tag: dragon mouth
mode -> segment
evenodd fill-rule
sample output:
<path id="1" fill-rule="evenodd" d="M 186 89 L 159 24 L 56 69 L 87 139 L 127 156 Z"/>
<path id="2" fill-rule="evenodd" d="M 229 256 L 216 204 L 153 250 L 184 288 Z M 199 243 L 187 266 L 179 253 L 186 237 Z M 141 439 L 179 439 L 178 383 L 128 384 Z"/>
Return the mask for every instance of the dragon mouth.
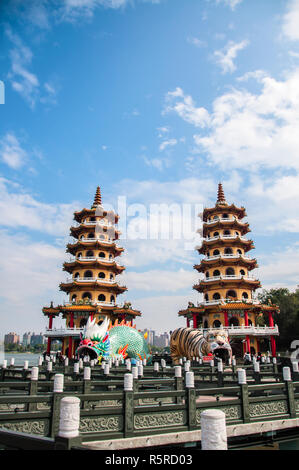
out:
<path id="1" fill-rule="evenodd" d="M 97 359 L 98 357 L 98 355 L 94 348 L 93 348 L 89 346 L 80 346 L 82 347 L 78 347 L 76 352 L 79 357 L 83 357 L 88 355 L 90 358 L 91 359 Z"/>

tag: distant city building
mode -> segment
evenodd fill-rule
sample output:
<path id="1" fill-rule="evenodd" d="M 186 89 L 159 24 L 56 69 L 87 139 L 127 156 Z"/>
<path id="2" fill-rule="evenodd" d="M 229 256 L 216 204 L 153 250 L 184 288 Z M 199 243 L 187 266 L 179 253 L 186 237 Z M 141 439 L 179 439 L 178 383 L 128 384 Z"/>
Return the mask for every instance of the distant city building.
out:
<path id="1" fill-rule="evenodd" d="M 32 333 L 30 332 L 25 332 L 23 335 L 22 341 L 22 345 L 25 346 L 31 345 L 30 344 Z"/>
<path id="2" fill-rule="evenodd" d="M 141 331 L 143 335 L 147 333 L 147 335 L 146 342 L 151 345 L 154 345 L 155 331 L 146 329 L 145 329 Z"/>
<path id="3" fill-rule="evenodd" d="M 11 333 L 6 334 L 4 338 L 4 343 L 7 344 L 19 344 L 20 342 L 20 336 L 13 332 L 9 332 Z"/>
<path id="4" fill-rule="evenodd" d="M 164 332 L 164 333 L 158 336 L 155 336 L 154 341 L 154 346 L 162 348 L 168 347 L 169 345 L 169 334 L 166 332 Z"/>
<path id="5" fill-rule="evenodd" d="M 42 345 L 43 343 L 43 335 L 42 333 L 38 334 L 33 333 L 31 337 L 30 345 L 33 346 L 38 345 Z"/>

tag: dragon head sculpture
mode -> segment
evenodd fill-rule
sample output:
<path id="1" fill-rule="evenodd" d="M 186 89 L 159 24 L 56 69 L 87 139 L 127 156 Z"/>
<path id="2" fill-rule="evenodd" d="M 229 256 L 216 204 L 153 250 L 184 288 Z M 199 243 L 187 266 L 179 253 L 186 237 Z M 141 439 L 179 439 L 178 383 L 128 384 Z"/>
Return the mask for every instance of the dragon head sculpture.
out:
<path id="1" fill-rule="evenodd" d="M 109 355 L 110 343 L 108 331 L 109 325 L 109 320 L 106 316 L 101 325 L 96 324 L 96 319 L 91 320 L 89 316 L 86 324 L 84 330 L 82 335 L 81 333 L 81 341 L 75 353 L 81 356 L 88 355 L 92 359 L 96 359 L 99 357 L 105 357 Z"/>

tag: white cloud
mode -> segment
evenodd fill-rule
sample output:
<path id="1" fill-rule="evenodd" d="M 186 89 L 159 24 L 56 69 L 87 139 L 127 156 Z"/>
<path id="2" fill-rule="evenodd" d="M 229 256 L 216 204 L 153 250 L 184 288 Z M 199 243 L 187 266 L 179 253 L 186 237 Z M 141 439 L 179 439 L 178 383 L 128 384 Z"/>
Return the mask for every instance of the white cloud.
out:
<path id="1" fill-rule="evenodd" d="M 18 140 L 14 134 L 9 132 L 0 140 L 0 157 L 5 164 L 14 169 L 18 169 L 22 167 L 26 159 L 27 155 L 26 151 L 22 148 Z"/>
<path id="2" fill-rule="evenodd" d="M 182 289 L 192 289 L 193 284 L 198 280 L 198 276 L 190 264 L 190 270 L 179 269 L 175 271 L 163 270 L 161 269 L 149 270 L 145 272 L 135 272 L 129 271 L 124 276 L 125 283 L 129 288 L 131 290 L 135 289 L 136 290 L 150 291 L 154 292 L 156 291 L 175 292 Z"/>
<path id="3" fill-rule="evenodd" d="M 194 37 L 188 37 L 187 40 L 190 44 L 192 44 L 197 47 L 200 48 L 206 47 L 206 45 L 207 45 L 205 41 L 198 39 L 200 38 Z"/>
<path id="4" fill-rule="evenodd" d="M 68 233 L 72 218 L 72 214 L 76 205 L 68 204 L 48 204 L 42 203 L 23 190 L 20 186 L 0 177 L 0 213 L 1 225 L 7 227 L 17 229 L 22 227 L 26 227 L 31 230 L 36 230 L 57 236 L 65 237 Z"/>
<path id="5" fill-rule="evenodd" d="M 233 89 L 214 100 L 211 114 L 204 107 L 196 107 L 192 97 L 188 96 L 180 89 L 167 93 L 165 112 L 174 112 L 187 122 L 205 130 L 193 136 L 199 154 L 207 154 L 210 162 L 217 165 L 223 170 L 237 168 L 255 172 L 260 167 L 277 168 L 281 167 L 299 170 L 299 160 L 298 156 L 299 142 L 298 126 L 299 122 L 299 69 L 296 69 L 286 75 L 284 79 L 277 80 L 266 74 L 257 73 L 256 78 L 261 88 L 259 92 L 253 93 L 245 89 Z"/>
<path id="6" fill-rule="evenodd" d="M 164 151 L 167 147 L 171 147 L 175 146 L 178 142 L 177 139 L 173 139 L 175 138 L 167 140 L 166 140 L 161 143 L 159 147 L 159 148 L 160 151 Z"/>
<path id="7" fill-rule="evenodd" d="M 204 107 L 196 108 L 196 107 L 191 96 L 185 94 L 181 88 L 177 87 L 175 91 L 167 93 L 166 98 L 166 106 L 163 112 L 163 114 L 173 111 L 175 112 L 186 121 L 198 127 L 205 127 L 209 122 L 210 117 L 208 112 Z"/>
<path id="8" fill-rule="evenodd" d="M 163 158 L 148 158 L 145 156 L 143 156 L 143 159 L 147 166 L 152 167 L 160 171 L 162 171 L 167 168 L 171 166 L 171 163 L 169 159 Z"/>
<path id="9" fill-rule="evenodd" d="M 299 40 L 299 30 L 298 26 L 299 22 L 299 0 L 289 0 L 287 7 L 287 13 L 283 17 L 283 22 L 282 29 L 284 36 L 290 40 L 295 41 Z"/>
<path id="10" fill-rule="evenodd" d="M 236 7 L 236 6 L 240 4 L 243 0 L 216 0 L 216 2 L 217 4 L 222 3 L 227 6 L 229 6 L 233 11 Z"/>
<path id="11" fill-rule="evenodd" d="M 133 306 L 142 312 L 142 317 L 136 320 L 137 326 L 140 330 L 145 328 L 162 333 L 172 331 L 176 328 L 183 326 L 186 326 L 186 320 L 178 316 L 178 311 L 188 307 L 187 306 L 189 301 L 193 301 L 195 305 L 199 298 L 198 294 L 190 287 L 190 294 L 184 295 L 180 295 L 166 296 L 168 295 L 153 297 L 155 296 L 144 297 L 140 299 L 137 299 L 132 302 Z"/>
<path id="12" fill-rule="evenodd" d="M 223 49 L 214 52 L 214 57 L 217 63 L 221 68 L 223 74 L 230 73 L 234 72 L 236 70 L 236 66 L 234 62 L 237 56 L 238 52 L 242 50 L 248 46 L 249 42 L 245 40 L 238 43 L 231 41 L 229 41 Z"/>

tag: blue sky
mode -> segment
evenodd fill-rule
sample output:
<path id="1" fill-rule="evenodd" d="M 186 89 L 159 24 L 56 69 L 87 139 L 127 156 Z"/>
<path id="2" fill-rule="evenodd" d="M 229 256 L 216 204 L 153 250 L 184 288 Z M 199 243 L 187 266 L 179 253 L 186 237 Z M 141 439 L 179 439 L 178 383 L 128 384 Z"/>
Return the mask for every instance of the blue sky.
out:
<path id="1" fill-rule="evenodd" d="M 246 207 L 256 249 L 252 255 L 258 257 L 259 267 L 256 273 L 266 288 L 284 286 L 295 289 L 298 282 L 298 274 L 299 120 L 299 0 L 47 0 L 8 0 L 1 3 L 1 24 L 0 79 L 5 83 L 5 104 L 0 106 L 0 173 L 1 251 L 0 296 L 2 333 L 12 329 L 22 334 L 25 330 L 40 331 L 46 325 L 40 308 L 51 301 L 60 302 L 64 298 L 57 285 L 65 278 L 60 266 L 66 258 L 65 245 L 68 241 L 73 211 L 90 205 L 97 185 L 101 185 L 104 202 L 117 208 L 118 196 L 126 196 L 128 205 L 138 203 L 149 209 L 151 203 L 213 205 L 218 182 L 222 180 L 227 200 Z M 129 300 L 144 313 L 137 327 L 168 331 L 181 323 L 176 314 L 190 300 L 201 300 L 192 287 L 198 276 L 191 267 L 200 259 L 195 250 L 185 249 L 185 240 L 133 240 L 130 236 L 120 242 L 127 250 L 122 262 L 128 267 L 122 281 L 129 290 L 120 300 Z M 132 231 L 137 217 L 129 216 L 127 220 Z M 144 224 L 147 217 L 143 215 L 138 218 Z"/>

